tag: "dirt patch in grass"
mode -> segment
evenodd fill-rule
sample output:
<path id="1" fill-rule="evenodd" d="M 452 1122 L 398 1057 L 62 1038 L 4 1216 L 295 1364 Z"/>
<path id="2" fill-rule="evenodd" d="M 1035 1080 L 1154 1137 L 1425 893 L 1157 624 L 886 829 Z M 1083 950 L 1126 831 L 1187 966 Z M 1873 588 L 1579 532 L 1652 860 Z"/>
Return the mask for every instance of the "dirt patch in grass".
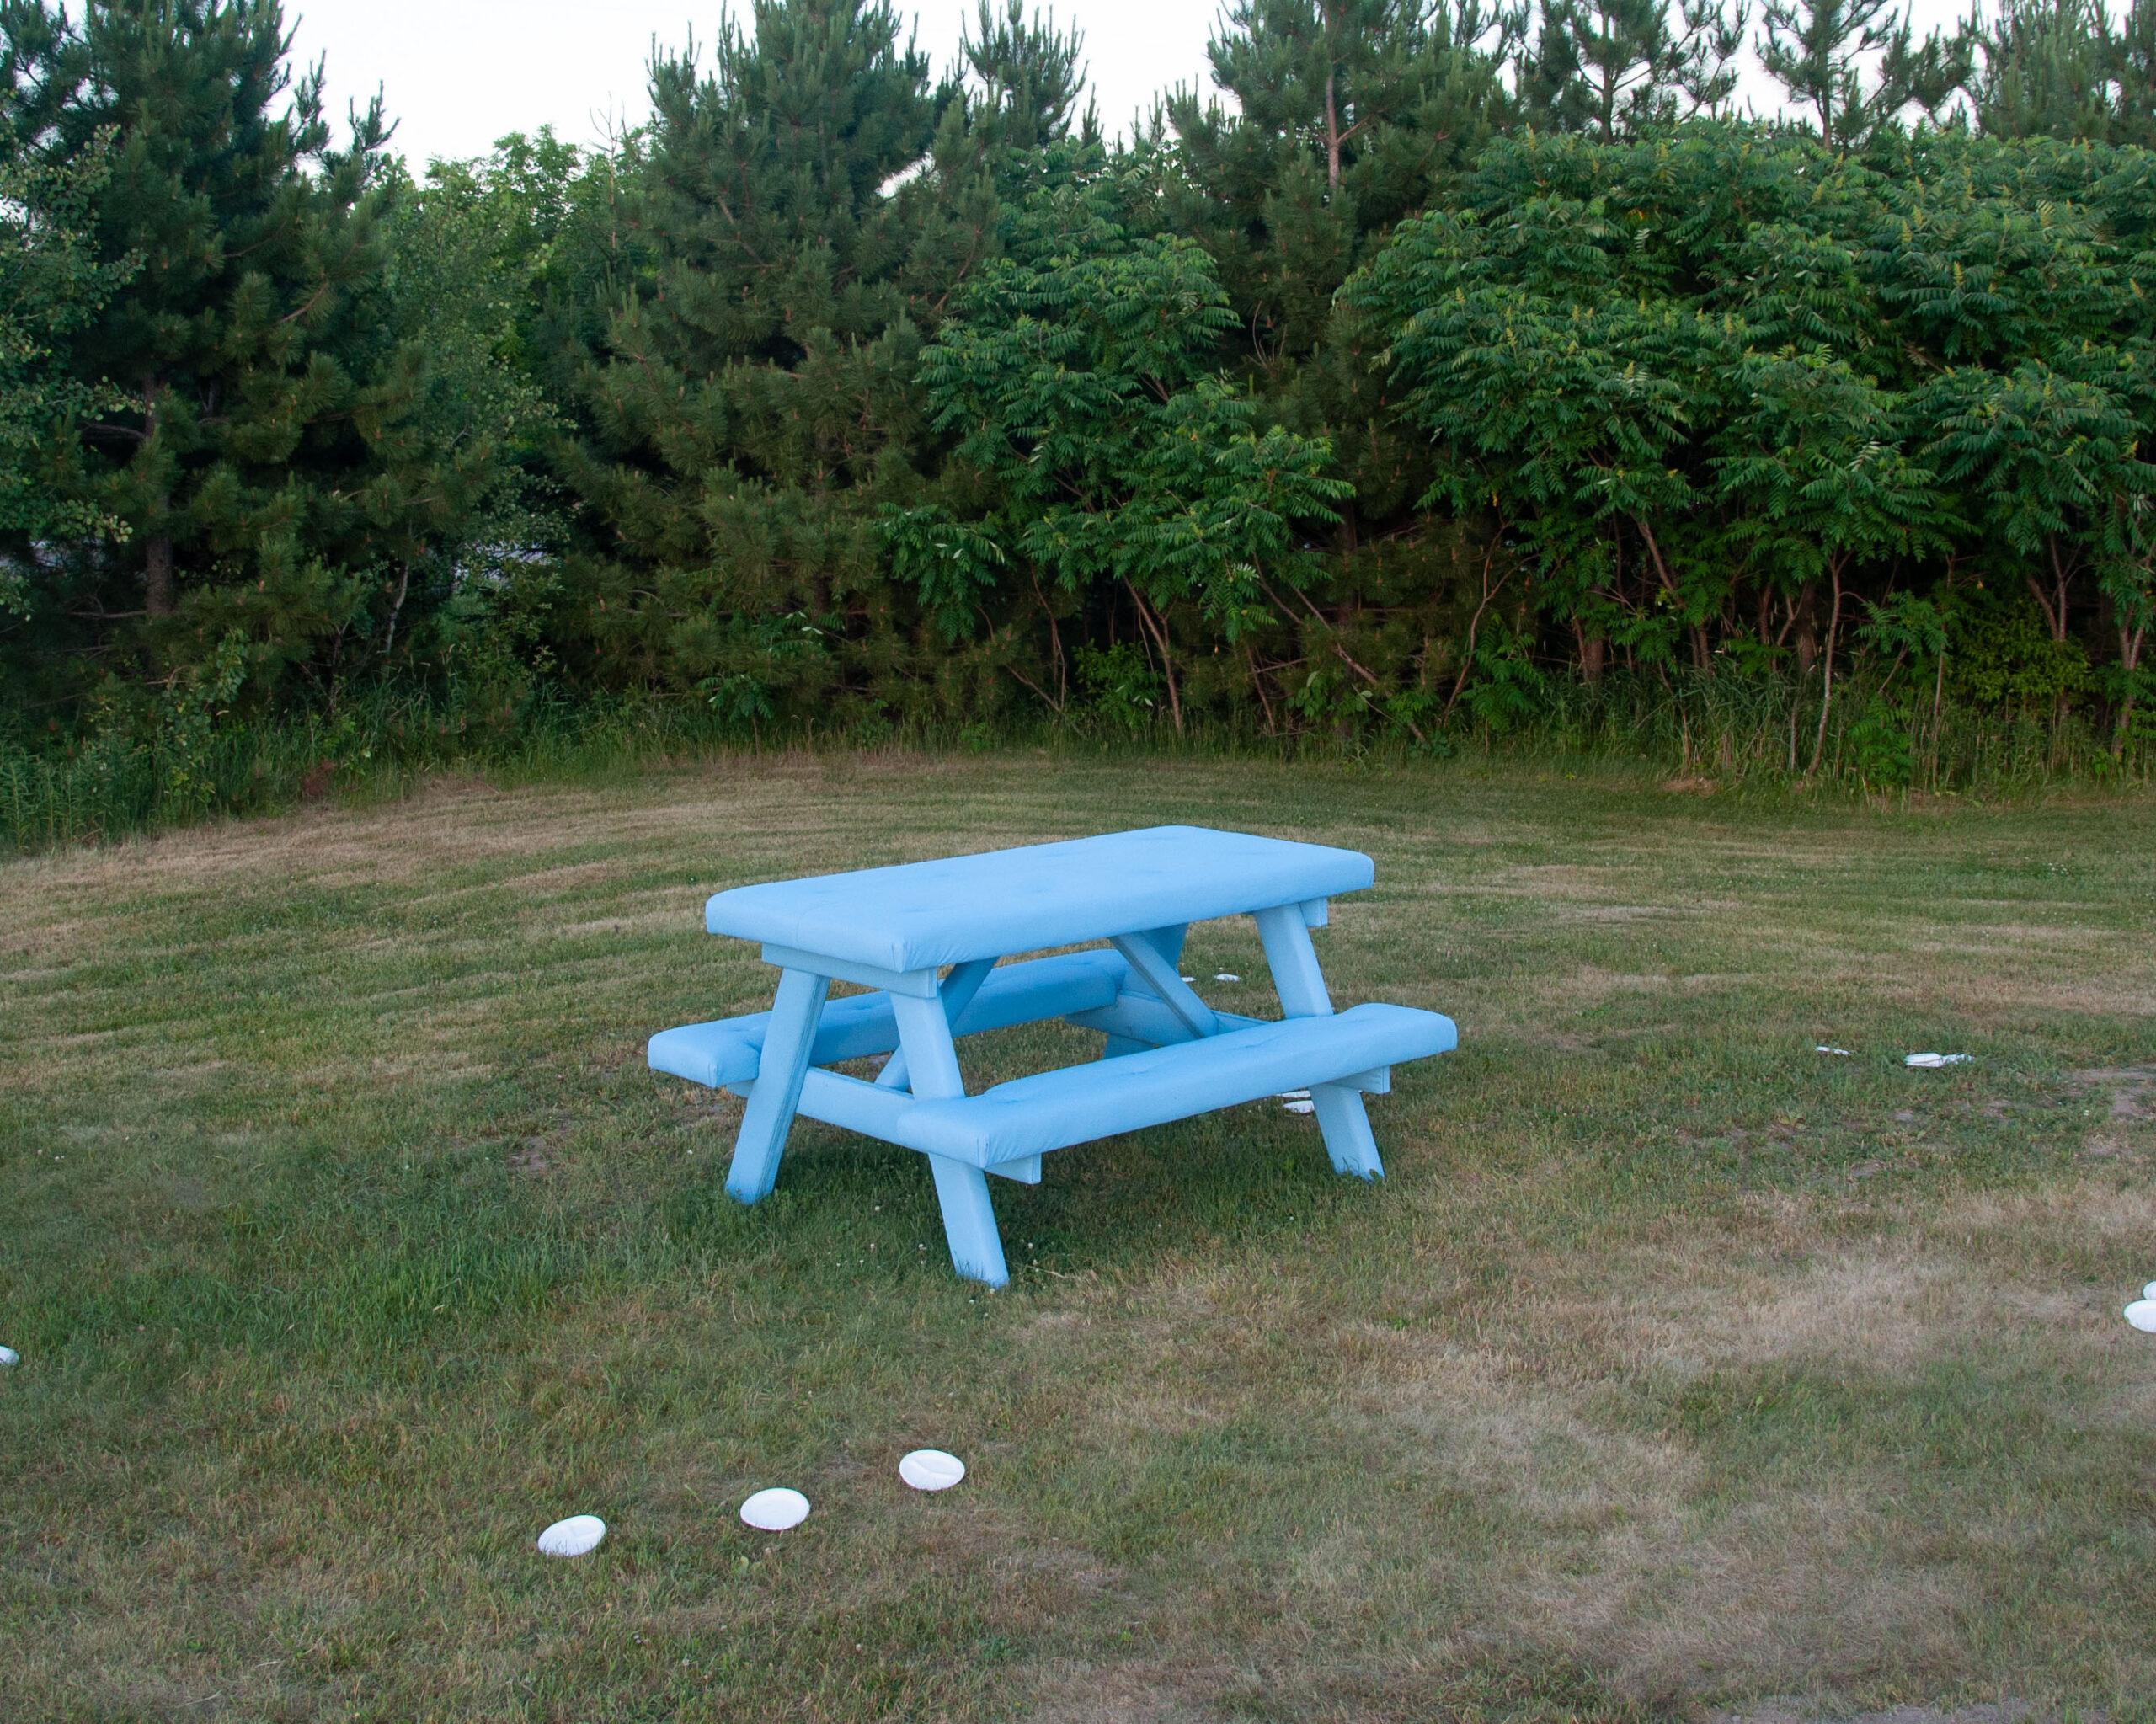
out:
<path id="1" fill-rule="evenodd" d="M 2109 1118 L 2114 1121 L 2156 1119 L 2156 1067 L 2138 1066 L 2084 1070 L 2070 1074 L 2070 1082 L 2078 1090 L 2100 1089 L 2109 1094 Z"/>

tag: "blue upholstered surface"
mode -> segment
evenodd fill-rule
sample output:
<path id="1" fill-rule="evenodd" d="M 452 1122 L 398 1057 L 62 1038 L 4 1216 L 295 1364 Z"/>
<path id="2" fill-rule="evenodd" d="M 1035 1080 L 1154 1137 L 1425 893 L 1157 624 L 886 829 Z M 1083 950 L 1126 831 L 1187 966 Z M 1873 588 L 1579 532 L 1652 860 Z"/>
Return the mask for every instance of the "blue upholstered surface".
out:
<path id="1" fill-rule="evenodd" d="M 1091 950 L 1000 967 L 990 973 L 953 1028 L 962 1036 L 1069 1012 L 1103 1007 L 1113 1001 L 1129 971 L 1126 961 L 1113 950 Z M 647 1060 L 652 1069 L 713 1087 L 745 1081 L 756 1076 L 770 1015 L 767 1011 L 665 1030 L 649 1038 Z M 899 1040 L 889 995 L 878 992 L 831 1001 L 824 1006 L 809 1064 L 819 1065 L 895 1049 Z"/>
<path id="2" fill-rule="evenodd" d="M 709 899 L 705 916 L 709 931 L 891 970 L 908 971 L 1086 942 L 1367 889 L 1374 882 L 1374 863 L 1360 852 L 1191 826 L 1164 826 L 1057 843 L 734 889 Z"/>
<path id="3" fill-rule="evenodd" d="M 1369 1003 L 1328 1017 L 1299 1017 L 1014 1080 L 970 1097 L 921 1102 L 898 1117 L 895 1134 L 901 1143 L 985 1167 L 1259 1098 L 1282 1089 L 1319 1085 L 1374 1068 L 1449 1051 L 1458 1041 L 1453 1021 L 1435 1012 Z"/>

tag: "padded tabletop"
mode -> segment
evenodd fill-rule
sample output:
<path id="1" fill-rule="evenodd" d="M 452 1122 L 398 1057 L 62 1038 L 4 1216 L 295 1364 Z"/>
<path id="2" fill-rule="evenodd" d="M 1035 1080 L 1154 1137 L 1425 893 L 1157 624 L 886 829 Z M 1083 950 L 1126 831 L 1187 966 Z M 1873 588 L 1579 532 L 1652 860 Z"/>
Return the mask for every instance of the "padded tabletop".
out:
<path id="1" fill-rule="evenodd" d="M 907 971 L 1081 942 L 1366 889 L 1375 878 L 1370 857 L 1351 851 L 1192 826 L 1162 826 L 1078 840 L 734 889 L 709 899 L 705 916 L 709 931 L 891 970 Z"/>

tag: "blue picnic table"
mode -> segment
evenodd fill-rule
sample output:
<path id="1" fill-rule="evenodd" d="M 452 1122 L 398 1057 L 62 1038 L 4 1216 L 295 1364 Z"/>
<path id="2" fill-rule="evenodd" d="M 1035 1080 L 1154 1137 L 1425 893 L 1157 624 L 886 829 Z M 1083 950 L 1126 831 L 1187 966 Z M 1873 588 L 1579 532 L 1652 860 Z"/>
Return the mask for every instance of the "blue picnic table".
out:
<path id="1" fill-rule="evenodd" d="M 747 1098 L 725 1188 L 744 1204 L 771 1192 L 793 1118 L 804 1115 L 922 1152 L 929 1158 L 956 1272 L 995 1286 L 1009 1278 L 985 1176 L 1038 1184 L 1047 1152 L 1306 1087 L 1334 1170 L 1372 1179 L 1384 1172 L 1362 1097 L 1389 1090 L 1390 1065 L 1454 1048 L 1454 1022 L 1434 1012 L 1380 1003 L 1334 1011 L 1310 934 L 1326 924 L 1329 898 L 1373 884 L 1373 861 L 1353 851 L 1192 826 L 1162 827 L 734 889 L 707 900 L 708 931 L 761 942 L 763 960 L 781 970 L 771 1011 L 665 1030 L 648 1044 L 651 1069 Z M 1187 926 L 1197 921 L 1246 914 L 1255 920 L 1284 1017 L 1273 1022 L 1214 1010 L 1177 972 Z M 953 1038 L 1056 1017 L 1106 1035 L 1101 1059 L 965 1093 Z M 873 1081 L 827 1069 L 838 1062 L 889 1054 Z M 835 979 L 873 990 L 833 1001 Z M 1102 945 L 1006 963 L 1018 954 Z"/>

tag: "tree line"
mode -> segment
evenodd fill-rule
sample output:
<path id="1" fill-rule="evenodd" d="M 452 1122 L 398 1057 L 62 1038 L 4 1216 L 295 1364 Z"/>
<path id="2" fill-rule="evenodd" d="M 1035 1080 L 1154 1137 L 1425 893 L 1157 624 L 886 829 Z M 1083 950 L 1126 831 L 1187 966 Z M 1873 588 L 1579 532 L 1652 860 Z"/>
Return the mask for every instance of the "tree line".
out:
<path id="1" fill-rule="evenodd" d="M 1881 1 L 1555 0 L 1491 13 L 1477 0 L 1236 0 L 1209 47 L 1217 93 L 1179 88 L 1112 142 L 1084 100 L 1082 42 L 1010 1 L 982 6 L 954 68 L 933 67 L 885 0 L 774 0 L 652 62 L 650 120 L 594 150 L 541 132 L 414 174 L 379 102 L 333 125 L 275 0 L 0 0 L 0 673 L 8 746 L 69 750 L 94 734 L 194 760 L 211 732 L 414 691 L 435 718 L 511 726 L 545 701 L 636 697 L 686 704 L 742 737 L 1067 724 L 1443 748 L 1616 698 L 1746 713 L 1745 746 L 1782 771 L 1945 782 L 1953 748 L 2080 739 L 2094 760 L 2144 760 L 2156 483 L 2143 434 L 2156 419 L 2156 0 L 2116 20 L 2089 0 L 2024 0 L 1922 39 Z M 1777 118 L 1739 112 L 1737 71 L 1748 53 L 1788 99 Z"/>

